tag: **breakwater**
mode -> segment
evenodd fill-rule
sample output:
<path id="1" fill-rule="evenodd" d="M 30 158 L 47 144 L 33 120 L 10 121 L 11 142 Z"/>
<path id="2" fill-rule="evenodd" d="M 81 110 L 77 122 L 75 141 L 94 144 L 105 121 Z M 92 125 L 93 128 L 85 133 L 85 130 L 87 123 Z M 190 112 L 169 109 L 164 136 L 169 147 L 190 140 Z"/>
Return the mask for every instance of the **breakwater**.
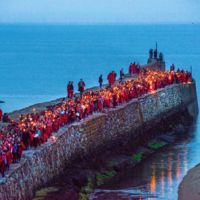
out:
<path id="1" fill-rule="evenodd" d="M 13 165 L 10 174 L 1 182 L 0 189 L 0 199 L 31 199 L 36 189 L 44 185 L 58 175 L 63 172 L 72 159 L 77 156 L 87 155 L 98 149 L 102 149 L 111 144 L 114 145 L 119 140 L 132 137 L 132 138 L 136 138 L 140 137 L 138 129 L 158 123 L 161 118 L 186 108 L 191 114 L 198 110 L 196 96 L 196 89 L 195 82 L 191 84 L 176 84 L 157 90 L 154 94 L 149 93 L 120 106 L 116 108 L 108 109 L 103 112 L 92 115 L 82 121 L 60 128 L 58 132 L 53 135 L 48 141 L 33 151 L 24 151 L 23 158 L 19 164 Z"/>

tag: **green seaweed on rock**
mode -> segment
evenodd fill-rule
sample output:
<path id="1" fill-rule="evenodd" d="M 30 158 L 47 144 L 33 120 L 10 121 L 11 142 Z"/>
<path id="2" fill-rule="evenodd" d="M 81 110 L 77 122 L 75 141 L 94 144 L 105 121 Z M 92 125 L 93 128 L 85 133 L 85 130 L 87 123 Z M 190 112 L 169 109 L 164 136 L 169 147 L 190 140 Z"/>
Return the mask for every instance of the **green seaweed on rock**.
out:
<path id="1" fill-rule="evenodd" d="M 117 173 L 113 170 L 109 171 L 105 171 L 100 173 L 101 172 L 97 172 L 96 175 L 96 182 L 97 186 L 99 186 L 105 183 L 105 181 L 115 176 L 116 174 Z"/>
<path id="2" fill-rule="evenodd" d="M 89 177 L 87 183 L 87 185 L 83 187 L 82 187 L 81 191 L 85 193 L 91 193 L 93 190 L 94 186 L 93 181 L 91 177 Z"/>
<path id="3" fill-rule="evenodd" d="M 89 199 L 87 194 L 80 192 L 79 195 L 79 200 L 88 200 Z"/>
<path id="4" fill-rule="evenodd" d="M 160 142 L 150 142 L 148 143 L 148 147 L 152 148 L 153 149 L 158 149 L 164 146 L 165 146 L 166 143 L 162 141 L 158 141 Z"/>
<path id="5" fill-rule="evenodd" d="M 144 153 L 140 152 L 132 155 L 132 160 L 139 162 L 142 160 L 143 154 Z"/>

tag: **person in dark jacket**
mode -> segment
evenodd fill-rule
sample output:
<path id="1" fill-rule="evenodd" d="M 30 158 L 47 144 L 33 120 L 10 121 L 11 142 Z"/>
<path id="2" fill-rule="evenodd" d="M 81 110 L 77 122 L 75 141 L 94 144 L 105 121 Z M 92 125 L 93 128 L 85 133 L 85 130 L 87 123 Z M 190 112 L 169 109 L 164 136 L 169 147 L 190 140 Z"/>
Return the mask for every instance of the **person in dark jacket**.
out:
<path id="1" fill-rule="evenodd" d="M 120 71 L 120 81 L 121 83 L 124 77 L 124 74 L 123 67 Z"/>
<path id="2" fill-rule="evenodd" d="M 102 73 L 99 77 L 99 82 L 100 90 L 102 88 L 103 80 Z"/>
<path id="3" fill-rule="evenodd" d="M 4 113 L 2 119 L 3 122 L 6 123 L 10 122 L 10 120 L 8 114 L 9 113 Z"/>
<path id="4" fill-rule="evenodd" d="M 72 98 L 73 96 L 74 89 L 73 84 L 73 82 L 69 81 L 69 82 L 67 86 L 67 90 L 68 98 Z"/>
<path id="5" fill-rule="evenodd" d="M 78 84 L 78 90 L 80 93 L 81 98 L 82 96 L 82 95 L 85 89 L 85 83 L 81 78 Z"/>

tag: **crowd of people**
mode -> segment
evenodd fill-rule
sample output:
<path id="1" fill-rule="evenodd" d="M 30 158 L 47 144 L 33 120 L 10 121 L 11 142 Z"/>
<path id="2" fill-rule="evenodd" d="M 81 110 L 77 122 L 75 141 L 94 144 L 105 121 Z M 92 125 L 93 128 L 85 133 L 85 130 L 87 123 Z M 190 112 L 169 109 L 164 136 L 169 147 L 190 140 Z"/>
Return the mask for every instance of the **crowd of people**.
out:
<path id="1" fill-rule="evenodd" d="M 129 66 L 129 74 L 133 74 L 141 72 L 140 71 L 141 67 L 138 63 L 137 65 L 134 61 L 134 63 L 131 63 Z"/>
<path id="2" fill-rule="evenodd" d="M 116 77 L 116 73 L 113 71 L 109 73 L 108 77 L 109 85 L 103 89 L 95 90 L 89 90 L 84 92 L 85 84 L 83 80 L 81 79 L 78 85 L 80 94 L 74 97 L 73 90 L 73 82 L 69 83 L 67 89 L 69 98 L 65 99 L 59 104 L 49 107 L 46 110 L 39 113 L 34 112 L 26 115 L 20 115 L 18 120 L 11 120 L 10 123 L 0 130 L 0 173 L 4 176 L 6 171 L 11 163 L 19 162 L 23 151 L 31 148 L 35 148 L 39 145 L 47 141 L 48 138 L 61 127 L 70 123 L 81 120 L 95 112 L 100 112 L 108 108 L 112 108 L 129 101 L 134 98 L 136 98 L 146 93 L 153 92 L 159 88 L 176 83 L 188 83 L 192 82 L 192 77 L 190 72 L 177 70 L 177 71 L 172 70 L 163 72 L 164 71 L 159 71 L 148 68 L 140 68 L 138 71 L 138 66 L 132 63 L 129 68 L 129 73 L 139 73 L 134 79 L 128 79 L 115 83 Z M 98 79 L 102 86 L 103 78 Z"/>

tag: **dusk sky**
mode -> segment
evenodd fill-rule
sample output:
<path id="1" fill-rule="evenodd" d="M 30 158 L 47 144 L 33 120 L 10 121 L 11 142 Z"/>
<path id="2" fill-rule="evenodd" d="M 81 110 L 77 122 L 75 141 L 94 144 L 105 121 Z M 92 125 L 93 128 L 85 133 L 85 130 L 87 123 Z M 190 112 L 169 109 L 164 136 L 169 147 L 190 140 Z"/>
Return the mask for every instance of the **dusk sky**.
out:
<path id="1" fill-rule="evenodd" d="M 22 23 L 27 23 L 31 22 L 36 23 L 200 23 L 200 0 L 0 0 L 0 22 L 5 23 L 13 23 L 17 22 Z"/>

